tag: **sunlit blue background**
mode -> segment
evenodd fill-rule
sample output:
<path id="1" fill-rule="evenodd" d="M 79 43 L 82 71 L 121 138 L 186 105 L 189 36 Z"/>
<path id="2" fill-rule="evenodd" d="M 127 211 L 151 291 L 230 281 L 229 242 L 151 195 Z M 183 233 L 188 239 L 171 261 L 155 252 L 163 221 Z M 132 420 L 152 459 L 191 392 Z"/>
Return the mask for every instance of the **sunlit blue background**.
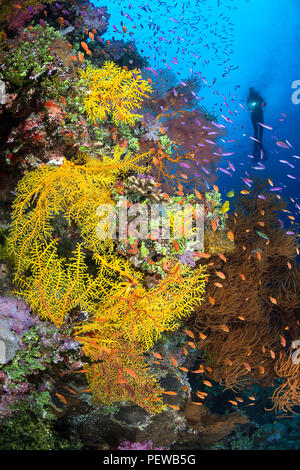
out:
<path id="1" fill-rule="evenodd" d="M 285 199 L 294 198 L 296 203 L 290 202 L 289 208 L 295 216 L 299 213 L 299 174 L 300 160 L 293 156 L 300 154 L 300 106 L 292 103 L 292 82 L 300 79 L 300 0 L 222 0 L 160 1 L 156 0 L 142 1 L 103 0 L 95 3 L 96 7 L 106 5 L 111 16 L 109 28 L 103 39 L 133 38 L 140 53 L 149 58 L 149 64 L 158 73 L 162 70 L 172 70 L 177 78 L 172 85 L 192 76 L 199 77 L 203 85 L 198 95 L 206 109 L 216 115 L 220 123 L 226 124 L 228 132 L 225 138 L 224 151 L 235 153 L 230 159 L 237 170 L 230 176 L 218 171 L 219 177 L 217 184 L 225 191 L 232 189 L 239 190 L 243 188 L 241 177 L 245 177 L 245 170 L 252 174 L 258 174 L 272 179 L 275 185 L 284 187 L 280 193 Z M 264 122 L 273 127 L 273 131 L 264 130 L 264 143 L 269 155 L 265 171 L 252 170 L 253 162 L 247 155 L 252 153 L 253 142 L 248 138 L 254 134 L 249 115 L 245 105 L 250 85 L 256 87 L 268 103 Z M 276 145 L 277 140 L 288 141 L 293 148 L 283 149 Z M 121 24 L 122 20 L 128 31 L 124 37 Z M 225 121 L 220 114 L 232 119 L 232 124 Z M 219 166 L 227 168 L 226 158 Z M 278 160 L 288 161 L 294 168 Z M 130 38 L 129 32 L 135 33 Z M 289 178 L 288 174 L 297 179 Z"/>

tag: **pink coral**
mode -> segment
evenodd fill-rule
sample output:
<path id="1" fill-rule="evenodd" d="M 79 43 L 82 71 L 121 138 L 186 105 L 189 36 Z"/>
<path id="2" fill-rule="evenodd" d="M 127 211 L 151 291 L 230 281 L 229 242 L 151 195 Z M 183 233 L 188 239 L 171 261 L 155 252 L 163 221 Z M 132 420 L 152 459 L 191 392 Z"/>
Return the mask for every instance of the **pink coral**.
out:
<path id="1" fill-rule="evenodd" d="M 11 297 L 0 297 L 0 318 L 4 318 L 8 322 L 11 329 L 20 336 L 25 331 L 35 324 L 34 320 L 30 314 L 30 307 L 23 300 L 19 300 L 15 298 Z"/>
<path id="2" fill-rule="evenodd" d="M 138 442 L 133 443 L 129 441 L 124 441 L 119 445 L 117 449 L 120 450 L 164 450 L 164 448 L 162 447 L 152 447 L 153 444 L 151 440 L 148 441 Z"/>
<path id="3" fill-rule="evenodd" d="M 23 10 L 14 10 L 13 14 L 7 20 L 7 30 L 13 32 L 17 32 L 23 29 L 26 24 L 37 14 L 41 11 L 43 10 L 44 6 L 42 5 L 35 5 Z"/>

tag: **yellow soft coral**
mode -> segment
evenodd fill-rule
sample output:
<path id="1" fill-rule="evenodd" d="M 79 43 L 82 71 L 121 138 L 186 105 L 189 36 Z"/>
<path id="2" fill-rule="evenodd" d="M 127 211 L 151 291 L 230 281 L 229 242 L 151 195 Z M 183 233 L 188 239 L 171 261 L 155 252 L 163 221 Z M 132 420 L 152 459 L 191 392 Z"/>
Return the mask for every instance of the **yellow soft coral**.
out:
<path id="1" fill-rule="evenodd" d="M 8 242 L 9 249 L 15 260 L 17 293 L 27 300 L 36 313 L 60 327 L 77 311 L 85 310 L 90 319 L 77 326 L 74 332 L 76 340 L 82 344 L 84 353 L 91 361 L 86 370 L 88 383 L 95 399 L 105 404 L 121 400 L 131 400 L 150 412 L 159 412 L 163 409 L 162 390 L 143 359 L 143 353 L 151 348 L 164 331 L 175 330 L 179 325 L 179 320 L 190 313 L 196 304 L 202 301 L 205 286 L 206 268 L 202 266 L 195 270 L 178 265 L 154 288 L 146 290 L 142 273 L 136 271 L 128 261 L 109 250 L 114 244 L 99 239 L 97 235 L 98 216 L 97 209 L 100 204 L 112 203 L 110 193 L 118 175 L 133 170 L 140 170 L 139 160 L 145 160 L 147 154 L 133 156 L 117 146 L 111 155 L 103 154 L 97 159 L 81 154 L 79 159 L 84 164 L 76 164 L 65 160 L 62 166 L 58 168 L 43 166 L 25 175 L 18 185 L 16 198 L 13 209 L 11 230 Z M 61 244 L 54 229 L 58 216 L 75 230 L 74 251 L 67 259 L 60 256 Z M 82 243 L 75 241 L 80 235 Z M 89 265 L 85 260 L 89 255 Z"/>
<path id="2" fill-rule="evenodd" d="M 143 98 L 148 96 L 147 94 L 152 92 L 152 88 L 148 81 L 142 79 L 141 71 L 136 69 L 129 71 L 116 65 L 112 62 L 106 62 L 101 69 L 97 68 L 88 67 L 86 71 L 81 71 L 81 75 L 87 82 L 87 86 L 88 90 L 84 100 L 85 107 L 88 115 L 93 121 L 105 119 L 110 114 L 112 114 L 112 118 L 115 123 L 123 122 L 132 126 L 138 118 L 143 118 L 136 111 L 140 108 Z"/>
<path id="3" fill-rule="evenodd" d="M 25 262 L 28 258 L 27 253 L 34 240 L 47 243 L 53 234 L 53 223 L 56 216 L 62 215 L 70 226 L 72 221 L 79 227 L 81 237 L 85 240 L 86 246 L 95 253 L 99 252 L 105 247 L 112 246 L 110 240 L 100 240 L 97 231 L 98 220 L 97 209 L 101 204 L 113 204 L 110 195 L 110 191 L 119 174 L 133 169 L 137 170 L 143 168 L 138 165 L 138 161 L 145 158 L 146 154 L 133 156 L 128 152 L 122 159 L 121 147 L 116 147 L 113 156 L 104 156 L 103 161 L 89 158 L 84 165 L 77 165 L 67 160 L 58 168 L 43 166 L 25 175 L 17 187 L 17 196 L 13 208 L 11 230 L 9 240 L 9 250 L 16 258 L 17 275 L 26 268 Z"/>
<path id="4" fill-rule="evenodd" d="M 124 280 L 113 283 L 108 296 L 102 300 L 97 310 L 93 327 L 96 332 L 99 327 L 98 319 L 100 318 L 107 324 L 113 322 L 115 330 L 121 332 L 126 341 L 132 344 L 140 344 L 145 351 L 149 350 L 159 338 L 164 331 L 171 331 L 179 328 L 179 320 L 191 313 L 195 305 L 199 305 L 203 299 L 205 288 L 206 267 L 202 266 L 195 270 L 177 265 L 165 280 L 161 280 L 157 286 L 149 290 L 144 287 L 140 279 L 133 273 L 129 276 L 124 276 L 121 269 L 119 273 Z M 112 261 L 108 262 L 100 256 L 98 262 L 118 272 L 117 268 Z M 91 325 L 83 326 L 82 332 L 87 327 L 90 331 Z"/>

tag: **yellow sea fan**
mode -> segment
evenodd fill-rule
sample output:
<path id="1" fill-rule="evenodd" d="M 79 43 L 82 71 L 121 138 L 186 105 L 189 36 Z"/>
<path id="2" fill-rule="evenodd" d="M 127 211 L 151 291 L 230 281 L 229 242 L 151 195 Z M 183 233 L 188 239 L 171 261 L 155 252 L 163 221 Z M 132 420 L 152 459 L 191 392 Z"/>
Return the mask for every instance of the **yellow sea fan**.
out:
<path id="1" fill-rule="evenodd" d="M 126 400 L 133 402 L 142 407 L 152 414 L 161 412 L 166 407 L 163 404 L 163 390 L 160 386 L 157 379 L 151 372 L 149 367 L 144 361 L 142 352 L 138 347 L 130 345 L 123 341 L 118 348 L 100 348 L 94 347 L 94 353 L 91 357 L 98 356 L 98 361 L 91 364 L 88 368 L 86 376 L 94 400 L 107 405 L 112 403 Z"/>
<path id="2" fill-rule="evenodd" d="M 43 166 L 25 175 L 19 183 L 17 189 L 17 196 L 13 206 L 12 221 L 8 245 L 10 251 L 16 258 L 16 269 L 18 275 L 21 265 L 27 257 L 27 252 L 35 240 L 47 243 L 51 238 L 53 231 L 53 222 L 58 215 L 62 215 L 70 225 L 72 221 L 79 227 L 81 237 L 85 240 L 87 247 L 95 253 L 99 253 L 108 248 L 112 248 L 112 240 L 101 240 L 96 232 L 99 219 L 97 212 L 98 207 L 104 204 L 113 204 L 110 195 L 110 191 L 119 174 L 134 170 L 145 169 L 137 163 L 145 158 L 148 154 L 134 155 L 128 153 L 123 156 L 121 147 L 115 146 L 113 157 L 103 156 L 102 162 L 95 158 L 87 158 L 85 165 L 76 165 L 72 162 L 65 160 L 63 164 L 57 168 Z"/>
<path id="3" fill-rule="evenodd" d="M 202 302 L 205 286 L 206 267 L 202 266 L 195 270 L 177 265 L 167 279 L 161 280 L 159 284 L 154 288 L 147 290 L 138 278 L 131 276 L 112 285 L 108 296 L 101 301 L 94 318 L 101 318 L 109 323 L 113 322 L 116 331 L 122 332 L 122 336 L 131 344 L 140 344 L 144 351 L 149 350 L 159 338 L 164 331 L 171 331 L 179 328 L 179 320 L 191 313 L 194 307 Z M 98 320 L 93 321 L 93 317 L 91 321 L 95 329 L 99 328 Z"/>
<path id="4" fill-rule="evenodd" d="M 80 71 L 81 75 L 86 81 L 88 89 L 84 99 L 85 108 L 88 115 L 93 121 L 105 119 L 111 113 L 114 123 L 123 122 L 132 126 L 138 118 L 143 118 L 136 112 L 141 106 L 143 98 L 153 91 L 148 81 L 142 79 L 141 72 L 136 69 L 129 71 L 122 68 L 111 62 L 106 62 L 101 69 L 97 68 L 88 67 L 86 71 Z"/>
<path id="5" fill-rule="evenodd" d="M 220 253 L 229 253 L 233 251 L 235 247 L 234 242 L 230 241 L 226 234 L 222 231 L 218 231 L 214 232 L 210 230 L 204 232 L 204 240 L 205 252 L 213 255 Z"/>

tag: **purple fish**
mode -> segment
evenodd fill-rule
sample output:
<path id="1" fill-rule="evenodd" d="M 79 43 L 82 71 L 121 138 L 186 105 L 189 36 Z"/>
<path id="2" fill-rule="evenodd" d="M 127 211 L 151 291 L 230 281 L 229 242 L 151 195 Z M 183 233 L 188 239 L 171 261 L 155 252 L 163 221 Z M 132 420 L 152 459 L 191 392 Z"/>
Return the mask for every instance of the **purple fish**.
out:
<path id="1" fill-rule="evenodd" d="M 202 170 L 207 174 L 209 174 L 209 172 L 206 168 L 201 165 Z"/>
<path id="2" fill-rule="evenodd" d="M 265 128 L 269 130 L 273 130 L 273 128 L 272 127 L 262 123 L 258 123 L 260 126 Z"/>
<path id="3" fill-rule="evenodd" d="M 283 142 L 281 141 L 277 141 L 276 144 L 277 146 L 285 149 L 289 149 L 289 146 Z"/>
<path id="4" fill-rule="evenodd" d="M 287 161 L 283 160 L 279 160 L 279 162 L 286 164 L 293 168 L 294 168 L 296 167 Z"/>
<path id="5" fill-rule="evenodd" d="M 230 169 L 235 172 L 235 168 L 233 164 L 229 161 L 227 159 L 228 164 Z"/>
<path id="6" fill-rule="evenodd" d="M 190 166 L 184 163 L 181 163 L 179 162 L 180 165 L 187 168 L 192 168 Z"/>
<path id="7" fill-rule="evenodd" d="M 283 221 L 280 219 L 278 219 L 279 223 L 282 229 L 284 226 Z"/>
<path id="8" fill-rule="evenodd" d="M 220 171 L 231 176 L 233 175 L 228 171 L 222 168 L 219 168 Z"/>

